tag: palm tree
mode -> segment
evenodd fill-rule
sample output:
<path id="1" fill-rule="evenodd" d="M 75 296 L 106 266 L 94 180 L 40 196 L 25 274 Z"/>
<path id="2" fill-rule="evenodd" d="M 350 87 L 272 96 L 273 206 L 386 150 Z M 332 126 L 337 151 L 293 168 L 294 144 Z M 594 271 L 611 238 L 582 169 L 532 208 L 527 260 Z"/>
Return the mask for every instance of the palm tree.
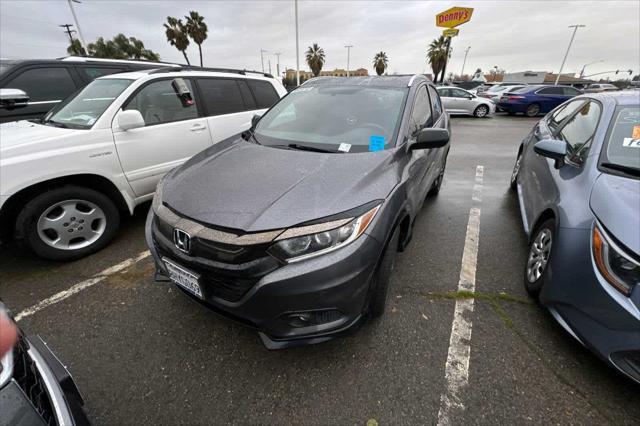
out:
<path id="1" fill-rule="evenodd" d="M 186 30 L 189 37 L 197 44 L 199 49 L 200 64 L 201 68 L 203 66 L 202 51 L 201 44 L 205 41 L 207 37 L 207 33 L 208 29 L 203 16 L 199 15 L 199 13 L 194 11 L 190 11 L 189 16 L 185 16 L 186 22 Z"/>
<path id="2" fill-rule="evenodd" d="M 317 45 L 315 42 L 312 46 L 310 46 L 306 52 L 306 61 L 316 78 L 320 73 L 325 61 L 325 55 L 324 50 Z"/>
<path id="3" fill-rule="evenodd" d="M 373 65 L 375 69 L 378 76 L 381 76 L 384 72 L 388 66 L 388 58 L 385 52 L 383 51 L 378 52 L 380 53 L 375 54 L 373 61 Z"/>
<path id="4" fill-rule="evenodd" d="M 190 43 L 185 26 L 182 22 L 181 19 L 177 19 L 173 17 L 167 17 L 167 23 L 164 24 L 166 37 L 168 42 L 182 52 L 187 63 L 187 65 L 190 65 L 186 52 L 187 47 Z"/>
<path id="5" fill-rule="evenodd" d="M 69 46 L 68 45 L 67 51 L 70 55 L 79 56 L 86 56 L 86 53 L 87 54 L 85 50 L 78 39 L 73 39 Z"/>
<path id="6" fill-rule="evenodd" d="M 438 75 L 440 72 L 444 72 L 444 66 L 446 62 L 447 58 L 447 41 L 444 36 L 440 36 L 438 39 L 434 39 L 430 44 L 428 48 L 427 57 L 428 61 L 432 68 L 434 75 L 434 81 L 437 82 L 438 80 Z M 441 77 L 444 78 L 444 75 Z"/>

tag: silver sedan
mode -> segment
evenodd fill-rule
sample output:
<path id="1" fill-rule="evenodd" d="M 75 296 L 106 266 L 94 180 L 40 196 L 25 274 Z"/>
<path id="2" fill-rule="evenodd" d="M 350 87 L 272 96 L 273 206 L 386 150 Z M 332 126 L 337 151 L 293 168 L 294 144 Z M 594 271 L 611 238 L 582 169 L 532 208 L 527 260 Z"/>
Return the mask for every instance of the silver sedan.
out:
<path id="1" fill-rule="evenodd" d="M 437 90 L 441 98 L 445 109 L 451 114 L 471 115 L 480 118 L 495 113 L 496 105 L 488 99 L 477 96 L 463 89 L 455 87 L 438 87 Z"/>

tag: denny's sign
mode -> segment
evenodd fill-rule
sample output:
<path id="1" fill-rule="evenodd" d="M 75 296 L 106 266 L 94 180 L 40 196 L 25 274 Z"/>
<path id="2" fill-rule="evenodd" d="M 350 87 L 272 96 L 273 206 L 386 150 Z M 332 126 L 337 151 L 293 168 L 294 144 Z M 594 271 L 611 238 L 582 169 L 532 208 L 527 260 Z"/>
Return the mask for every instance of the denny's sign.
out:
<path id="1" fill-rule="evenodd" d="M 435 16 L 436 20 L 436 26 L 441 27 L 449 28 L 453 28 L 470 21 L 474 8 L 453 7 L 440 13 Z"/>

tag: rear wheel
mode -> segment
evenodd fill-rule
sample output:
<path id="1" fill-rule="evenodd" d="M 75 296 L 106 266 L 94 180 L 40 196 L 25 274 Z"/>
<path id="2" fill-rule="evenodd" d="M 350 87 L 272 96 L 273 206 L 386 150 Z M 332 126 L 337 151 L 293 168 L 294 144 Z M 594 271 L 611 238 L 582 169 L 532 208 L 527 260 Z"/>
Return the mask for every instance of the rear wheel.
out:
<path id="1" fill-rule="evenodd" d="M 377 318 L 382 316 L 385 310 L 388 293 L 390 278 L 394 268 L 395 261 L 399 240 L 399 227 L 397 227 L 388 243 L 373 280 L 367 313 L 372 318 Z"/>
<path id="2" fill-rule="evenodd" d="M 446 155 L 443 163 L 442 168 L 438 176 L 432 185 L 432 186 L 428 192 L 427 196 L 434 196 L 438 195 L 442 184 L 446 167 L 446 162 L 447 158 Z"/>
<path id="3" fill-rule="evenodd" d="M 28 202 L 18 216 L 16 223 L 16 228 L 24 243 L 40 257 L 60 261 L 67 261 L 77 259 L 100 250 L 114 237 L 119 225 L 119 213 L 114 203 L 105 195 L 91 189 L 75 186 L 66 186 L 48 191 L 38 195 Z"/>
<path id="4" fill-rule="evenodd" d="M 474 117 L 478 118 L 482 118 L 488 115 L 489 111 L 489 107 L 486 105 L 482 104 L 477 107 L 474 111 Z"/>
<path id="5" fill-rule="evenodd" d="M 551 254 L 554 241 L 555 220 L 549 219 L 536 228 L 529 246 L 529 252 L 524 273 L 524 282 L 525 288 L 531 297 L 538 299 L 548 273 L 548 264 Z"/>
<path id="6" fill-rule="evenodd" d="M 516 162 L 514 166 L 510 180 L 510 187 L 513 191 L 517 189 L 517 181 L 523 155 L 521 151 L 517 157 Z"/>
<path id="7" fill-rule="evenodd" d="M 538 104 L 534 103 L 529 105 L 528 105 L 525 111 L 525 115 L 529 117 L 536 117 L 540 112 L 540 107 Z"/>

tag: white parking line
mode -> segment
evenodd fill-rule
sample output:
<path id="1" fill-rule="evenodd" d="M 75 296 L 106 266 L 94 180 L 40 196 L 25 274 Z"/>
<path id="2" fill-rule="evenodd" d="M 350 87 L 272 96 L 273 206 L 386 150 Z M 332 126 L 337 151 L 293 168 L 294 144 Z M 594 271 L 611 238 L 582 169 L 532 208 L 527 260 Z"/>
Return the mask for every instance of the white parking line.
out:
<path id="1" fill-rule="evenodd" d="M 460 392 L 468 383 L 472 328 L 471 315 L 474 309 L 474 298 L 460 298 L 456 300 L 448 355 L 445 367 L 446 390 L 441 396 L 441 402 L 438 417 L 438 426 L 452 425 L 452 413 L 464 410 L 464 405 L 461 400 Z M 481 198 L 484 167 L 479 165 L 476 169 L 475 183 L 472 198 L 473 204 L 470 210 L 458 286 L 458 291 L 469 292 L 474 292 L 479 238 L 480 216 L 481 212 L 479 205 Z"/>
<path id="2" fill-rule="evenodd" d="M 15 321 L 19 321 L 38 312 L 43 309 L 59 302 L 79 292 L 95 285 L 112 275 L 125 269 L 144 259 L 150 255 L 150 251 L 145 251 L 134 257 L 125 260 L 100 272 L 92 277 L 54 295 L 18 313 L 15 317 Z"/>

